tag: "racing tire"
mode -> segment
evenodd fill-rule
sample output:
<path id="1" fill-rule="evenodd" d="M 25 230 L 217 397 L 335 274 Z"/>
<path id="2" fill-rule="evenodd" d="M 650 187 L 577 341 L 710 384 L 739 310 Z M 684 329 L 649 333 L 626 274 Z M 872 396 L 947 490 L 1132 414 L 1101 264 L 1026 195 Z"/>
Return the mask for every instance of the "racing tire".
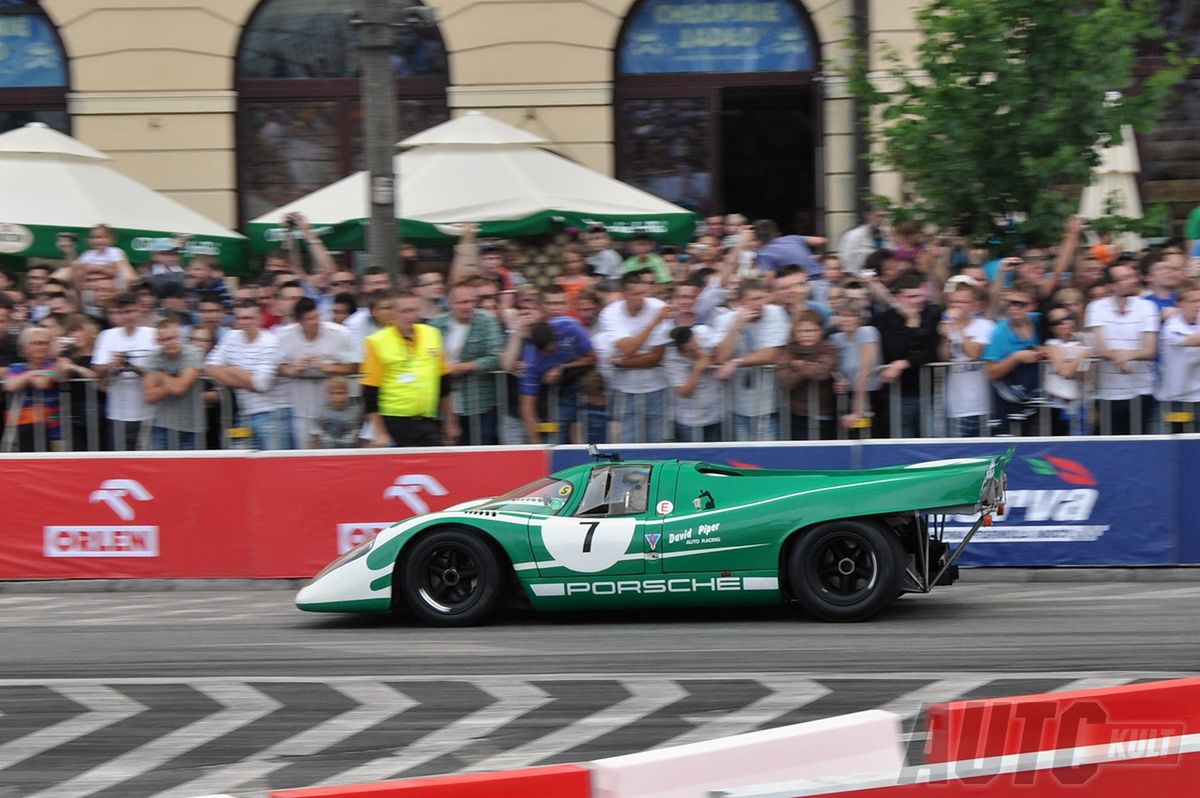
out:
<path id="1" fill-rule="evenodd" d="M 403 562 L 401 590 L 407 606 L 420 620 L 433 626 L 454 627 L 477 625 L 486 622 L 496 609 L 503 594 L 503 577 L 497 555 L 483 538 L 463 529 L 444 529 L 432 532 L 414 542 Z"/>
<path id="2" fill-rule="evenodd" d="M 868 521 L 847 520 L 825 523 L 805 533 L 791 550 L 788 562 L 789 583 L 798 602 L 808 613 L 822 620 L 849 622 L 866 620 L 894 601 L 901 591 L 905 560 L 903 547 L 897 536 Z"/>

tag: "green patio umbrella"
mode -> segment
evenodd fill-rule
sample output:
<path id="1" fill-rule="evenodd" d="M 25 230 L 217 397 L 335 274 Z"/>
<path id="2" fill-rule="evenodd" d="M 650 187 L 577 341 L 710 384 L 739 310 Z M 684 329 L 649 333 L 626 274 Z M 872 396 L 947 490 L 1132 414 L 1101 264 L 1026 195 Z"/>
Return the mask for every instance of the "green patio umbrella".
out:
<path id="1" fill-rule="evenodd" d="M 41 123 L 31 123 L 0 135 L 0 200 L 0 256 L 62 258 L 55 241 L 60 232 L 74 232 L 85 242 L 88 229 L 97 224 L 105 224 L 117 231 L 117 246 L 124 250 L 132 263 L 146 261 L 152 252 L 174 245 L 174 234 L 189 234 L 188 254 L 211 254 L 229 271 L 240 271 L 247 255 L 246 238 L 103 164 L 108 156 Z"/>
<path id="2" fill-rule="evenodd" d="M 665 243 L 686 244 L 694 233 L 696 216 L 687 210 L 547 150 L 550 142 L 477 112 L 470 112 L 404 140 L 398 145 L 406 150 L 395 157 L 398 224 L 404 240 L 422 244 L 448 244 L 456 240 L 454 223 L 479 222 L 481 237 L 511 238 L 551 233 L 568 226 L 580 228 L 603 223 L 617 239 L 644 232 Z M 281 224 L 285 214 L 297 211 L 305 215 L 329 249 L 365 250 L 369 209 L 367 172 L 359 172 L 250 221 L 246 228 L 256 252 L 277 247 L 286 233 Z"/>

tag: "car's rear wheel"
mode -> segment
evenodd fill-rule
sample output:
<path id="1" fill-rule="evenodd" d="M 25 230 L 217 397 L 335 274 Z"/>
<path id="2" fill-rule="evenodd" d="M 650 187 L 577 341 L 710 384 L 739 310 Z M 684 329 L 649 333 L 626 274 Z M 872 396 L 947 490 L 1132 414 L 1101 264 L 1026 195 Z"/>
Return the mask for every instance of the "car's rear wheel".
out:
<path id="1" fill-rule="evenodd" d="M 834 621 L 858 621 L 870 618 L 894 600 L 901 589 L 905 559 L 902 545 L 895 535 L 870 522 L 847 520 L 823 524 L 805 533 L 791 550 L 788 565 L 789 582 L 798 601 L 805 610 L 820 619 Z"/>
<path id="2" fill-rule="evenodd" d="M 460 529 L 444 529 L 435 531 L 417 540 L 404 560 L 401 589 L 408 607 L 421 621 L 438 626 L 469 626 L 485 622 L 497 608 L 502 594 L 502 573 L 497 556 L 487 542 L 474 533 Z"/>

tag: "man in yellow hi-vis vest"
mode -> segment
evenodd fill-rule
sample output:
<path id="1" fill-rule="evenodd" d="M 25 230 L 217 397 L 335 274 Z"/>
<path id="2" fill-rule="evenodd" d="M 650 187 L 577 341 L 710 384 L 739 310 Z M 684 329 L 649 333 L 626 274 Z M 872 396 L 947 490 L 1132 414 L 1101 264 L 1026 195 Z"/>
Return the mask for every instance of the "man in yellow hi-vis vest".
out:
<path id="1" fill-rule="evenodd" d="M 450 402 L 449 381 L 442 378 L 449 370 L 444 354 L 441 333 L 433 327 L 419 323 L 421 304 L 419 299 L 409 292 L 399 292 L 393 296 L 392 323 L 367 338 L 362 377 L 364 408 L 374 431 L 373 446 L 386 446 L 393 442 L 399 446 L 437 446 L 443 443 L 438 417 L 440 407 L 446 438 L 457 439 L 457 422 Z"/>

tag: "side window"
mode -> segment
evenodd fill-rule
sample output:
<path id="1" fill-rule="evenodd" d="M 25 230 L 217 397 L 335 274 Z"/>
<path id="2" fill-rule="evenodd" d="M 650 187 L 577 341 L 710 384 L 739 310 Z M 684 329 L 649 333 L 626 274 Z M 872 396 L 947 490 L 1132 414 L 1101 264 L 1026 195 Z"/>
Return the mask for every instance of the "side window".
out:
<path id="1" fill-rule="evenodd" d="M 607 502 L 608 488 L 611 477 L 611 469 L 607 467 L 594 468 L 591 474 L 578 510 L 577 515 L 603 516 L 608 514 L 608 506 Z"/>
<path id="2" fill-rule="evenodd" d="M 650 466 L 602 466 L 593 470 L 577 513 L 582 516 L 608 517 L 639 514 L 646 511 L 649 501 Z"/>

